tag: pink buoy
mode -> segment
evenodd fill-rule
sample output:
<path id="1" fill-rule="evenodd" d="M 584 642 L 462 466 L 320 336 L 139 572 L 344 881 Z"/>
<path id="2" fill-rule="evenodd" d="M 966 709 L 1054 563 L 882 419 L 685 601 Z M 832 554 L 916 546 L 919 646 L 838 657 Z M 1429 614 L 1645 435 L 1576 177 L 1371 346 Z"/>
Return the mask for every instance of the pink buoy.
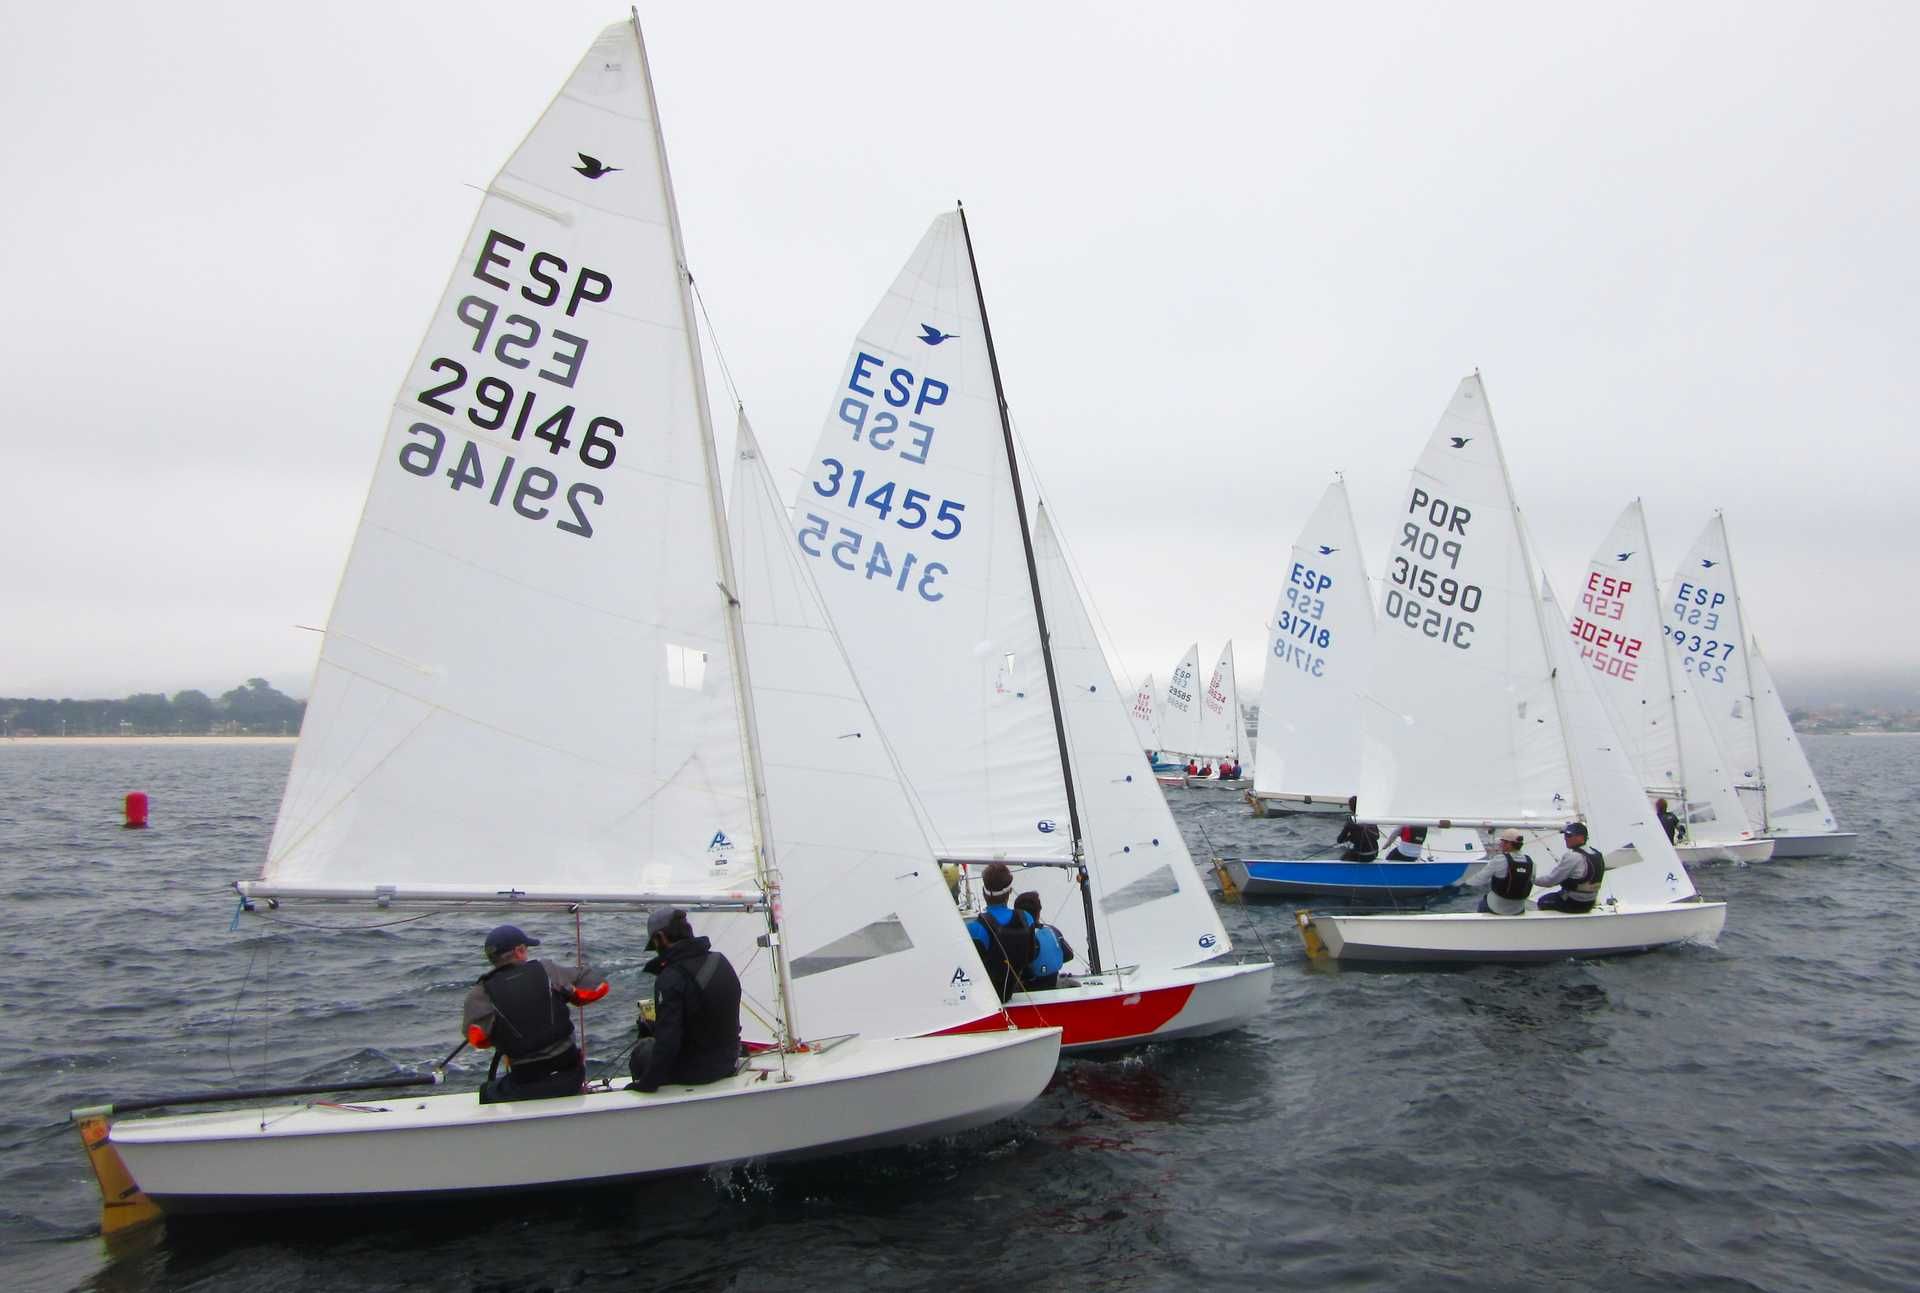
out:
<path id="1" fill-rule="evenodd" d="M 125 814 L 124 829 L 143 829 L 148 827 L 149 799 L 145 792 L 130 792 L 125 797 Z"/>

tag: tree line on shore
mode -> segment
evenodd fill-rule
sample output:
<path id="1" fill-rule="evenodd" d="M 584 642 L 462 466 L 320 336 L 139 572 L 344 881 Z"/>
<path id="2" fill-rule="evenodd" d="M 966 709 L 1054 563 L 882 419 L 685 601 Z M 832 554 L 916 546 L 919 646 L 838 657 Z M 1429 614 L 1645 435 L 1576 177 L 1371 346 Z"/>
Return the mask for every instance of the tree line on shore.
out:
<path id="1" fill-rule="evenodd" d="M 306 703 L 284 695 L 262 678 L 252 678 L 214 699 L 200 690 L 187 689 L 169 696 L 159 693 L 140 693 L 121 699 L 80 699 L 0 698 L 0 736 L 183 735 L 297 735 Z"/>

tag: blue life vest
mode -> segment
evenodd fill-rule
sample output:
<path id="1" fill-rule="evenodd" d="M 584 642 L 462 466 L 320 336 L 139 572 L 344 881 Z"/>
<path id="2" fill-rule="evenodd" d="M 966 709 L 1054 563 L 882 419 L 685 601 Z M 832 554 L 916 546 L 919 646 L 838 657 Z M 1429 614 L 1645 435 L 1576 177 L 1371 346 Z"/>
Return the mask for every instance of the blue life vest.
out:
<path id="1" fill-rule="evenodd" d="M 1029 982 L 1057 976 L 1066 960 L 1059 934 L 1051 925 L 1040 924 L 1035 931 L 1037 953 L 1024 975 Z"/>

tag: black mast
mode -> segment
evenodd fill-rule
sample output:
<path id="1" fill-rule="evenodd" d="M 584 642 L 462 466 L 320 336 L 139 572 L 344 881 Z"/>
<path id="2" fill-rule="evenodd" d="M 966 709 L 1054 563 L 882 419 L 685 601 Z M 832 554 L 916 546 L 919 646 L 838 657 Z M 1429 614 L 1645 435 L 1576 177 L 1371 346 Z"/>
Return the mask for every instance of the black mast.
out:
<path id="1" fill-rule="evenodd" d="M 1085 860 L 1077 801 L 1046 618 L 1005 395 L 963 204 L 957 204 L 993 379 L 1028 574 L 1068 808 L 1072 856 L 1080 886 L 1086 922 L 1089 964 L 1094 975 L 1102 972 L 1094 907 Z"/>

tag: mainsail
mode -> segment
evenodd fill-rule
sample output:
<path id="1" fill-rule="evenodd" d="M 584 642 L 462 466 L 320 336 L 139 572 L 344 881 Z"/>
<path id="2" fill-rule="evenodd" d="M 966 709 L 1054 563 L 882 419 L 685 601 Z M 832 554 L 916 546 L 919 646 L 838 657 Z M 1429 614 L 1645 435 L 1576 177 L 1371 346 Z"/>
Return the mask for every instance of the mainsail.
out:
<path id="1" fill-rule="evenodd" d="M 1332 481 L 1294 544 L 1285 583 L 1271 620 L 1255 770 L 1255 794 L 1339 801 L 1355 793 L 1359 784 L 1361 741 L 1359 703 L 1374 632 L 1374 609 L 1344 481 Z"/>
<path id="2" fill-rule="evenodd" d="M 1664 599 L 1665 637 L 1679 665 L 1679 671 L 1696 694 L 1716 740 L 1729 761 L 1735 784 L 1753 822 L 1765 822 L 1764 780 L 1754 708 L 1746 632 L 1733 575 L 1723 518 L 1716 512 L 1683 561 Z"/>
<path id="3" fill-rule="evenodd" d="M 1130 712 L 1137 739 L 1144 751 L 1159 751 L 1160 743 L 1155 706 L 1156 691 L 1153 678 L 1150 673 L 1135 693 Z"/>
<path id="4" fill-rule="evenodd" d="M 886 724 L 937 848 L 946 856 L 1070 857 L 1067 795 L 984 325 L 960 216 L 954 211 L 938 217 L 858 335 L 835 387 L 817 453 L 792 509 L 797 535 L 868 701 Z"/>
<path id="5" fill-rule="evenodd" d="M 1167 750 L 1192 755 L 1201 753 L 1200 705 L 1197 642 L 1190 645 L 1169 676 L 1160 723 L 1161 738 Z"/>
<path id="6" fill-rule="evenodd" d="M 652 893 L 714 894 L 753 888 L 755 840 L 740 698 L 730 637 L 712 452 L 663 150 L 659 149 L 651 90 L 629 23 L 601 36 L 487 191 L 454 273 L 394 404 L 371 489 L 326 632 L 305 722 L 262 880 L 276 892 L 392 889 L 478 897 L 512 893 L 616 899 Z"/>
<path id="7" fill-rule="evenodd" d="M 1389 537 L 1382 604 L 1361 712 L 1363 753 L 1358 794 L 1360 813 L 1373 821 L 1428 822 L 1448 818 L 1556 825 L 1568 816 L 1575 801 L 1573 777 L 1553 686 L 1553 664 L 1541 629 L 1538 588 L 1481 381 L 1477 375 L 1463 379 L 1417 462 Z"/>
<path id="8" fill-rule="evenodd" d="M 1230 639 L 1223 648 L 1202 695 L 1200 752 L 1226 761 L 1238 758 L 1246 743 L 1243 730 L 1235 675 L 1232 643 Z"/>

